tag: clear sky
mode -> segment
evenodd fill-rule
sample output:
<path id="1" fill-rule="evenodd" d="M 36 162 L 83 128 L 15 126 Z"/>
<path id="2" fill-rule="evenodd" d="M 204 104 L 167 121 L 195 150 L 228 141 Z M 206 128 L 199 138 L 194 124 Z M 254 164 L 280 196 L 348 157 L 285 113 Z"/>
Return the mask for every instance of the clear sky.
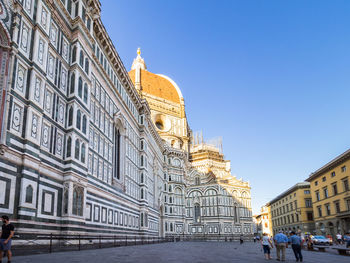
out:
<path id="1" fill-rule="evenodd" d="M 102 20 L 128 71 L 136 54 L 136 49 L 140 46 L 149 72 L 166 74 L 178 84 L 184 96 L 189 124 L 193 131 L 203 130 L 205 138 L 223 136 L 225 158 L 231 160 L 232 173 L 251 183 L 253 212 L 258 212 L 261 206 L 296 183 L 304 180 L 314 171 L 350 147 L 350 136 L 350 1 L 298 0 L 271 1 L 233 0 L 208 1 L 204 0 L 117 0 L 102 0 Z"/>

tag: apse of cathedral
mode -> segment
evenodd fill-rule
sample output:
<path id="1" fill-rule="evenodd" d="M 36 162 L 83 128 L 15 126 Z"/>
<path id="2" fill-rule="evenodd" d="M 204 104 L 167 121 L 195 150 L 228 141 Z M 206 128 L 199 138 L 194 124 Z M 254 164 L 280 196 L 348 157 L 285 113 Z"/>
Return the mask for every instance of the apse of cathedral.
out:
<path id="1" fill-rule="evenodd" d="M 139 49 L 130 72 L 126 70 L 101 20 L 101 6 L 98 0 L 79 1 L 65 0 L 0 0 L 0 72 L 0 213 L 9 215 L 18 232 L 62 233 L 83 234 L 170 236 L 175 235 L 220 235 L 235 236 L 252 234 L 251 204 L 249 183 L 237 178 L 231 174 L 230 162 L 224 159 L 221 143 L 204 142 L 203 136 L 193 134 L 187 121 L 184 98 L 176 82 L 165 75 L 150 73 Z"/>

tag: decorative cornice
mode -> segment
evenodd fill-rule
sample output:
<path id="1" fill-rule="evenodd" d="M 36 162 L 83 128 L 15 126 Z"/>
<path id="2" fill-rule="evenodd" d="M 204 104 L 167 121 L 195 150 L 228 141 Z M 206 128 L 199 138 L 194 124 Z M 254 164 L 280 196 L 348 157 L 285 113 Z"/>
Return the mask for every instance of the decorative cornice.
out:
<path id="1" fill-rule="evenodd" d="M 333 169 L 339 165 L 350 159 L 350 149 L 338 156 L 320 168 L 314 172 L 310 174 L 309 178 L 305 180 L 309 182 L 327 172 Z"/>
<path id="2" fill-rule="evenodd" d="M 280 199 L 284 198 L 284 197 L 298 189 L 306 188 L 310 188 L 310 183 L 308 182 L 301 182 L 296 184 L 282 193 L 266 204 L 266 206 L 268 206 L 274 203 Z"/>
<path id="3" fill-rule="evenodd" d="M 115 71 L 122 83 L 124 87 L 128 92 L 131 98 L 134 102 L 137 109 L 139 110 L 142 106 L 141 99 L 130 78 L 127 71 L 116 50 L 114 45 L 109 36 L 100 18 L 97 18 L 94 23 L 94 32 L 96 36 L 96 39 L 100 41 L 102 47 L 104 47 L 104 53 L 108 56 L 110 64 L 114 66 Z"/>

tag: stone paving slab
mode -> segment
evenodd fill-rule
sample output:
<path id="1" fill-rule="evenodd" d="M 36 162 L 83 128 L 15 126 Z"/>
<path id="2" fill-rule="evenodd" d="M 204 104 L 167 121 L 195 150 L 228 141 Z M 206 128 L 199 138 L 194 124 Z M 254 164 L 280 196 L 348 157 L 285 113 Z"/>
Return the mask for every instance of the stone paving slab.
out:
<path id="1" fill-rule="evenodd" d="M 179 242 L 177 243 L 168 243 L 123 247 L 67 252 L 59 252 L 57 253 L 14 257 L 12 262 L 30 263 L 34 262 L 61 263 L 100 263 L 98 262 L 109 263 L 115 262 L 122 263 L 135 263 L 139 262 L 146 263 L 161 263 L 165 262 L 170 263 L 212 263 L 247 262 L 261 263 L 259 262 L 276 262 L 276 249 L 272 250 L 273 259 L 269 261 L 265 260 L 260 244 L 256 243 L 245 243 L 241 245 L 235 242 Z M 350 263 L 350 256 L 345 256 L 337 255 L 334 250 L 328 248 L 329 252 L 323 252 L 303 251 L 304 262 L 315 263 Z M 289 247 L 286 254 L 286 262 L 295 262 L 294 254 Z M 3 263 L 7 261 L 3 259 Z"/>

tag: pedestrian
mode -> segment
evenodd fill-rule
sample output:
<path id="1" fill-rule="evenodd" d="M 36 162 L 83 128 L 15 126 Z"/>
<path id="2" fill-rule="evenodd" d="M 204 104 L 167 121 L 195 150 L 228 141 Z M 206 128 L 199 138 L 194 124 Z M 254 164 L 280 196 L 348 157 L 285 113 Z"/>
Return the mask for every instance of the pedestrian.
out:
<path id="1" fill-rule="evenodd" d="M 256 243 L 256 236 L 253 237 L 254 243 Z"/>
<path id="2" fill-rule="evenodd" d="M 262 236 L 261 243 L 263 248 L 265 259 L 268 260 L 272 259 L 270 253 L 270 249 L 273 248 L 273 245 L 270 238 L 269 237 L 266 233 L 263 233 L 263 238 Z"/>
<path id="3" fill-rule="evenodd" d="M 243 235 L 240 235 L 240 244 L 243 244 L 244 240 L 243 239 Z"/>
<path id="4" fill-rule="evenodd" d="M 12 262 L 11 261 L 12 254 L 11 252 L 11 248 L 12 238 L 14 234 L 14 226 L 10 223 L 9 218 L 8 216 L 4 215 L 2 217 L 2 222 L 3 222 L 0 240 L 0 263 L 2 262 L 3 253 L 6 251 L 8 260 L 8 263 Z"/>
<path id="5" fill-rule="evenodd" d="M 276 235 L 275 235 L 274 239 L 276 248 L 277 256 L 277 261 L 280 261 L 281 259 L 280 253 L 282 252 L 282 261 L 285 261 L 285 255 L 286 249 L 288 246 L 288 239 L 286 235 L 282 233 L 284 232 L 280 230 L 278 234 Z"/>
<path id="6" fill-rule="evenodd" d="M 326 238 L 328 238 L 332 244 L 333 241 L 333 239 L 332 235 L 328 234 L 327 233 Z"/>
<path id="7" fill-rule="evenodd" d="M 336 236 L 337 242 L 338 245 L 342 244 L 342 236 L 339 232 Z"/>
<path id="8" fill-rule="evenodd" d="M 346 243 L 346 247 L 349 248 L 350 248 L 350 232 L 347 232 L 344 236 L 344 240 Z"/>
<path id="9" fill-rule="evenodd" d="M 298 263 L 298 261 L 302 262 L 303 261 L 303 257 L 301 252 L 301 248 L 303 243 L 303 241 L 300 236 L 296 235 L 294 231 L 291 232 L 290 240 L 289 240 L 292 246 L 293 251 L 295 255 L 296 260 Z"/>

